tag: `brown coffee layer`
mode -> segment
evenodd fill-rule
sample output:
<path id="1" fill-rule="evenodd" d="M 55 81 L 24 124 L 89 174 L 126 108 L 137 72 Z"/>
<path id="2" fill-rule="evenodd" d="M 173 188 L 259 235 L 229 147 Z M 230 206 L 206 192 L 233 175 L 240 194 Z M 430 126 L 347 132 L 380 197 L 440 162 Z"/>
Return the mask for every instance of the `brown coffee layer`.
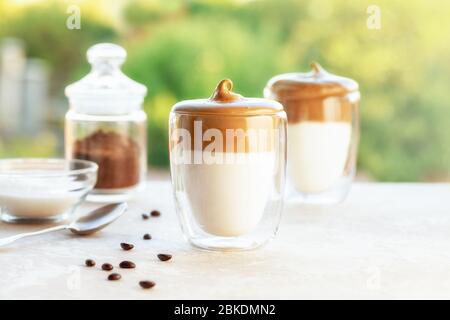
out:
<path id="1" fill-rule="evenodd" d="M 311 73 L 292 73 L 280 75 L 273 78 L 269 81 L 265 89 L 265 96 L 281 103 L 287 113 L 289 123 L 295 123 L 301 121 L 333 121 L 348 122 L 352 121 L 354 110 L 359 107 L 359 97 L 358 85 L 354 80 L 334 75 L 327 72 L 317 64 L 313 64 Z"/>
<path id="2" fill-rule="evenodd" d="M 283 110 L 275 115 L 243 117 L 233 117 L 235 116 L 222 117 L 203 115 L 171 114 L 171 126 L 170 149 L 174 148 L 177 144 L 182 143 L 184 148 L 188 148 L 192 150 L 200 150 L 204 151 L 211 143 L 215 143 L 221 152 L 268 152 L 273 151 L 280 139 L 279 135 L 284 134 L 286 119 L 286 115 Z M 196 141 L 198 133 L 201 140 Z M 187 137 L 188 142 L 184 141 Z"/>
<path id="3" fill-rule="evenodd" d="M 281 104 L 276 101 L 258 98 L 245 98 L 233 92 L 231 80 L 226 79 L 220 81 L 212 95 L 209 99 L 188 100 L 177 103 L 172 109 L 171 118 L 171 132 L 170 145 L 171 149 L 182 142 L 185 149 L 201 151 L 210 150 L 213 146 L 217 146 L 220 152 L 266 152 L 274 150 L 276 144 L 279 140 L 278 134 L 283 134 L 285 129 L 286 115 Z M 276 130 L 281 127 L 282 133 Z M 196 131 L 196 122 L 199 127 Z M 180 141 L 187 138 L 188 141 Z"/>
<path id="4" fill-rule="evenodd" d="M 288 122 L 291 123 L 297 123 L 303 121 L 330 122 L 352 122 L 354 112 L 358 107 L 358 103 L 349 101 L 345 96 L 341 98 L 311 99 L 304 100 L 298 99 L 280 99 L 280 101 L 283 105 L 287 114 Z"/>

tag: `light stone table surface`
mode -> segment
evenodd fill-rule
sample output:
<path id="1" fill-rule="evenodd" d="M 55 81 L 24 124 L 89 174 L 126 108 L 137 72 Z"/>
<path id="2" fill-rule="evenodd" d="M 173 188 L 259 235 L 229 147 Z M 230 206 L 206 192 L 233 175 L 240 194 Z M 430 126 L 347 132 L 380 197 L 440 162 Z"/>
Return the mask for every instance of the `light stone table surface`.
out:
<path id="1" fill-rule="evenodd" d="M 266 246 L 255 251 L 234 253 L 222 253 L 201 251 L 190 247 L 182 236 L 175 213 L 170 184 L 165 181 L 148 183 L 147 189 L 137 200 L 129 202 L 130 209 L 122 218 L 103 231 L 91 237 L 78 237 L 62 232 L 22 241 L 0 250 L 0 298 L 5 299 L 291 299 L 334 298 L 450 298 L 450 184 L 355 184 L 347 200 L 338 206 L 326 208 L 313 208 L 287 203 L 278 236 Z M 106 280 L 107 274 L 98 267 L 107 261 L 115 265 L 126 259 L 137 263 L 136 270 L 120 270 L 122 281 L 110 282 Z M 0 224 L 0 237 L 37 229 L 30 227 Z M 142 220 L 141 213 L 155 208 L 163 212 L 161 217 Z M 144 279 L 154 280 L 158 285 L 152 290 L 142 290 L 137 283 Z M 136 245 L 134 251 L 124 252 L 118 247 L 121 242 L 130 242 Z M 155 256 L 159 253 L 170 253 L 174 256 L 171 262 L 161 262 Z M 97 268 L 86 268 L 84 264 L 86 258 L 96 259 Z M 153 235 L 153 240 L 145 241 L 141 238 L 147 232 Z"/>

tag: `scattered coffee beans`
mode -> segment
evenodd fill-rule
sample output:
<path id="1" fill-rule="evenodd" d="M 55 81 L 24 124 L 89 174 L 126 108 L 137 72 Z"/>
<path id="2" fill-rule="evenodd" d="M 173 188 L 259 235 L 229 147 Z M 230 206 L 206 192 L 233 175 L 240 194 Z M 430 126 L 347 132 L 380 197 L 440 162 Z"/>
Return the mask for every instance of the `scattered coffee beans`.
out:
<path id="1" fill-rule="evenodd" d="M 97 264 L 96 263 L 94 260 L 90 259 L 89 259 L 85 261 L 85 265 L 88 267 L 93 267 Z"/>
<path id="2" fill-rule="evenodd" d="M 169 261 L 172 257 L 172 255 L 168 254 L 159 254 L 157 255 L 159 259 L 159 260 L 164 261 Z"/>
<path id="3" fill-rule="evenodd" d="M 134 245 L 132 244 L 125 243 L 121 243 L 120 245 L 123 250 L 128 251 L 133 249 L 134 247 Z"/>
<path id="4" fill-rule="evenodd" d="M 148 213 L 144 213 L 143 212 L 142 217 L 144 220 L 148 220 L 150 216 Z"/>
<path id="5" fill-rule="evenodd" d="M 143 237 L 144 240 L 151 240 L 152 238 L 150 234 L 145 234 Z"/>
<path id="6" fill-rule="evenodd" d="M 102 270 L 107 271 L 111 271 L 115 268 L 111 265 L 112 264 L 106 263 L 102 265 Z"/>
<path id="7" fill-rule="evenodd" d="M 121 275 L 117 273 L 112 273 L 114 274 L 110 274 L 108 277 L 108 280 L 111 281 L 116 281 L 121 279 Z"/>
<path id="8" fill-rule="evenodd" d="M 156 284 L 155 282 L 151 281 L 140 281 L 139 283 L 142 288 L 145 289 L 149 289 L 153 288 Z"/>
<path id="9" fill-rule="evenodd" d="M 125 261 L 121 262 L 119 266 L 121 267 L 119 268 L 126 269 L 132 269 L 136 268 L 136 267 L 135 263 L 134 263 L 130 261 Z"/>
<path id="10" fill-rule="evenodd" d="M 150 213 L 152 217 L 158 217 L 162 214 L 157 210 L 152 210 L 154 211 L 150 211 L 152 212 Z"/>

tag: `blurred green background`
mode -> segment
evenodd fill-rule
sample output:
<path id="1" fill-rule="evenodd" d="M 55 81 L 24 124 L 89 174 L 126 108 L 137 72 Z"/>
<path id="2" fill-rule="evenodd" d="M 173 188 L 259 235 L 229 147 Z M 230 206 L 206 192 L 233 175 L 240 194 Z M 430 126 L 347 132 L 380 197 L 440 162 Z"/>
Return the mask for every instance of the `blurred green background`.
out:
<path id="1" fill-rule="evenodd" d="M 360 83 L 362 96 L 362 133 L 359 157 L 359 173 L 363 178 L 385 181 L 448 181 L 450 176 L 450 88 L 450 1 L 434 0 L 387 1 L 291 0 L 210 0 L 18 1 L 0 0 L 0 38 L 17 38 L 23 41 L 27 56 L 41 58 L 46 62 L 50 76 L 49 92 L 50 98 L 46 118 L 47 127 L 34 137 L 15 135 L 0 141 L 0 157 L 62 155 L 61 139 L 64 113 L 67 107 L 63 92 L 65 86 L 81 77 L 88 69 L 85 57 L 86 49 L 95 43 L 106 41 L 119 43 L 127 49 L 129 56 L 124 69 L 129 76 L 147 86 L 150 91 L 144 106 L 149 116 L 149 166 L 168 168 L 167 119 L 171 106 L 179 100 L 209 96 L 218 80 L 227 77 L 233 79 L 236 91 L 247 96 L 260 96 L 267 80 L 276 74 L 293 71 L 308 71 L 311 61 L 317 61 L 329 71 L 354 78 Z M 68 4 L 77 4 L 81 9 L 81 30 L 66 29 Z M 381 9 L 381 29 L 371 29 L 367 27 L 368 7 L 374 3 Z"/>

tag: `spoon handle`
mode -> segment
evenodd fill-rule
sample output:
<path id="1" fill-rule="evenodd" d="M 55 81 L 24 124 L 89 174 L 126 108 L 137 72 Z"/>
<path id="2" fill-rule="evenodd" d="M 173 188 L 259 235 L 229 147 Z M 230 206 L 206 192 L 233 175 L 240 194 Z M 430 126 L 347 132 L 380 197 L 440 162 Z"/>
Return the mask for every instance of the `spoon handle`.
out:
<path id="1" fill-rule="evenodd" d="M 18 240 L 26 237 L 35 236 L 43 234 L 66 229 L 69 227 L 66 225 L 59 225 L 61 226 L 57 226 L 46 229 L 40 231 L 27 233 L 20 234 L 13 236 L 1 239 L 0 240 L 0 247 L 9 244 Z"/>

